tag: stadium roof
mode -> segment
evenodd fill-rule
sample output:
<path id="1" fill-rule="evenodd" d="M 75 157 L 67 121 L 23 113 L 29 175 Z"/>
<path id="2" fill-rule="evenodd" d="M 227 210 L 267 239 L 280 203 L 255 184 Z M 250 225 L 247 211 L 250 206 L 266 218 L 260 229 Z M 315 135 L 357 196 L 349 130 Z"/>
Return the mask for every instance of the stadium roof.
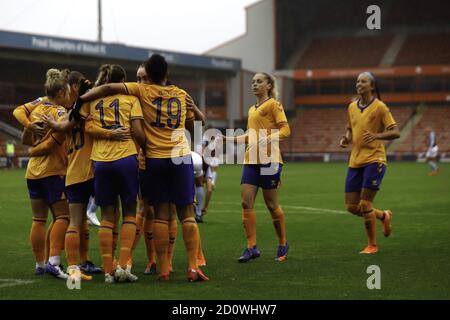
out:
<path id="1" fill-rule="evenodd" d="M 29 34 L 5 31 L 0 31 L 0 47 L 12 48 L 69 54 L 107 58 L 134 60 L 141 62 L 145 60 L 154 53 L 158 53 L 164 56 L 169 63 L 180 66 L 237 72 L 241 67 L 241 61 L 237 59 L 224 58 L 171 52 L 146 48 L 133 47 L 117 44 L 100 43 L 91 41 L 86 41 L 40 35 Z"/>

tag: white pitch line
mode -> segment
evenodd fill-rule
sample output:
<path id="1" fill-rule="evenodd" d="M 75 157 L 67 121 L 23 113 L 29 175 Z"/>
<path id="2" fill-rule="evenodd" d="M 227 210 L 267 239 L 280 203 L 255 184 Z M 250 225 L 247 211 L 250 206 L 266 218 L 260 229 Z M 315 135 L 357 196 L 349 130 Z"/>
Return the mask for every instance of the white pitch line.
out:
<path id="1" fill-rule="evenodd" d="M 343 215 L 341 214 L 349 215 L 348 211 L 319 208 L 302 206 L 281 205 L 282 208 L 298 210 L 302 210 L 311 211 L 307 214 L 332 214 Z M 446 213 L 442 212 L 408 212 L 407 215 L 418 215 L 439 216 L 443 216 L 450 217 L 450 212 Z M 211 209 L 212 212 L 236 212 L 236 210 L 216 209 Z M 229 206 L 230 205 L 237 205 L 233 202 L 213 202 L 216 204 Z M 255 207 L 265 207 L 265 205 L 260 203 L 255 203 Z"/>
<path id="2" fill-rule="evenodd" d="M 319 213 L 341 214 L 346 214 L 347 212 L 345 211 L 329 209 L 317 208 L 313 207 L 297 206 L 285 205 L 280 206 L 283 208 L 289 209 L 304 210 L 311 211 Z M 213 203 L 224 205 L 229 205 L 234 204 L 236 203 L 228 202 L 215 202 Z M 260 207 L 265 207 L 265 205 L 258 203 L 254 205 Z"/>
<path id="3" fill-rule="evenodd" d="M 314 211 L 317 212 L 323 212 L 335 214 L 347 214 L 347 212 L 345 211 L 329 209 L 317 208 L 311 207 L 297 206 L 283 205 L 281 207 L 283 208 L 287 208 L 296 209 Z"/>
<path id="4" fill-rule="evenodd" d="M 35 281 L 30 280 L 12 279 L 0 279 L 0 283 L 4 282 L 6 283 L 0 284 L 0 289 L 2 288 L 23 285 L 34 283 Z"/>

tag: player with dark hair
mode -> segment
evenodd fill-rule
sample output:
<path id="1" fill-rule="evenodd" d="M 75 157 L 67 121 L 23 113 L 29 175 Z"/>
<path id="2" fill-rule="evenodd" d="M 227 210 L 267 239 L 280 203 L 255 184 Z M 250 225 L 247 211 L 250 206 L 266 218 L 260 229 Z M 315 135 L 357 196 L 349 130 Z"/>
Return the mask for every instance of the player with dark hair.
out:
<path id="1" fill-rule="evenodd" d="M 186 107 L 187 92 L 173 85 L 167 86 L 166 82 L 168 77 L 168 64 L 162 55 L 154 54 L 145 63 L 145 68 L 150 84 L 127 83 L 123 84 L 109 84 L 95 88 L 81 97 L 81 103 L 85 100 L 91 100 L 114 94 L 131 94 L 139 98 L 143 105 L 145 123 L 144 128 L 146 136 L 146 170 L 148 190 L 144 194 L 155 209 L 155 216 L 153 232 L 158 261 L 159 280 L 169 280 L 169 263 L 168 258 L 170 203 L 174 203 L 183 228 L 183 237 L 189 259 L 187 277 L 189 281 L 209 280 L 198 267 L 197 258 L 199 234 L 193 211 L 194 193 L 194 175 L 189 145 L 184 132 L 185 123 L 194 120 L 193 111 L 189 112 Z"/>
<path id="2" fill-rule="evenodd" d="M 347 210 L 355 215 L 363 218 L 368 239 L 368 246 L 361 251 L 362 254 L 372 254 L 378 252 L 376 237 L 376 218 L 383 222 L 383 232 L 386 237 L 391 234 L 391 224 L 392 212 L 388 210 L 381 210 L 373 208 L 373 201 L 379 189 L 386 170 L 386 154 L 383 141 L 399 138 L 400 134 L 396 123 L 388 107 L 381 101 L 375 77 L 370 72 L 363 72 L 358 77 L 356 83 L 356 89 L 359 96 L 359 100 L 351 102 L 348 108 L 348 118 L 347 131 L 340 141 L 340 147 L 346 148 L 351 141 L 352 147 L 345 187 L 345 198 Z"/>
<path id="3" fill-rule="evenodd" d="M 115 279 L 120 282 L 125 281 L 136 281 L 137 277 L 127 270 L 127 263 L 136 232 L 136 202 L 138 191 L 138 172 L 137 151 L 135 143 L 131 140 L 117 141 L 101 139 L 94 139 L 91 158 L 94 162 L 95 188 L 95 194 L 96 204 L 100 206 L 102 211 L 102 219 L 99 234 L 100 248 L 105 276 L 105 282 L 110 283 Z M 142 109 L 138 98 L 127 95 L 115 94 L 81 105 L 77 104 L 76 108 L 79 112 L 80 116 L 86 119 L 91 117 L 94 124 L 105 129 L 113 130 L 122 127 L 131 131 L 132 136 L 140 147 L 145 148 L 145 138 L 142 128 Z M 121 66 L 115 65 L 103 65 L 100 69 L 96 85 L 116 83 L 122 86 L 126 78 L 125 70 Z M 113 231 L 116 220 L 116 208 L 118 195 L 121 201 L 123 220 L 121 230 L 119 264 L 112 277 L 113 267 Z"/>

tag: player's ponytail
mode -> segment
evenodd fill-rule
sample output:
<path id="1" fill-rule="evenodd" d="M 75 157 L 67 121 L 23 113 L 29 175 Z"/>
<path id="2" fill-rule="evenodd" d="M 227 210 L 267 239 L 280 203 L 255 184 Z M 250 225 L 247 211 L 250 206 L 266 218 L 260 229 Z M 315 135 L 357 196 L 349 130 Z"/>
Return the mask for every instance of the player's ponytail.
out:
<path id="1" fill-rule="evenodd" d="M 374 88 L 372 92 L 375 93 L 379 101 L 380 100 L 381 102 L 381 97 L 379 91 L 378 85 L 377 84 L 377 80 L 374 75 L 370 72 L 366 72 L 366 73 L 369 77 Z"/>
<path id="2" fill-rule="evenodd" d="M 117 83 L 122 82 L 126 80 L 126 73 L 124 69 L 119 65 L 115 65 L 105 64 L 100 67 L 98 76 L 96 81 L 95 82 L 95 86 L 99 86 L 108 83 Z"/>
<path id="3" fill-rule="evenodd" d="M 47 70 L 46 77 L 45 87 L 46 95 L 51 98 L 53 98 L 62 90 L 67 90 L 67 75 L 62 73 L 60 70 L 53 68 Z"/>
<path id="4" fill-rule="evenodd" d="M 96 80 L 94 85 L 97 86 L 108 83 L 110 79 L 111 75 L 111 65 L 107 64 L 103 64 L 99 69 L 99 72 Z"/>
<path id="5" fill-rule="evenodd" d="M 273 99 L 278 100 L 278 89 L 275 77 L 267 73 L 260 73 L 265 77 L 267 82 L 271 85 L 271 89 L 268 92 L 268 96 Z"/>

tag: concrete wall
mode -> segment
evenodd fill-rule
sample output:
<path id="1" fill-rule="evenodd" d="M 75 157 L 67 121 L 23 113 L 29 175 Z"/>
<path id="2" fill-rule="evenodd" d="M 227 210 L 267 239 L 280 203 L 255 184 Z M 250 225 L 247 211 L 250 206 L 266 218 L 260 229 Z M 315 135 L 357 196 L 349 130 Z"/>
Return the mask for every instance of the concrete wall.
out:
<path id="1" fill-rule="evenodd" d="M 247 30 L 244 35 L 223 44 L 215 48 L 208 50 L 204 55 L 220 56 L 225 57 L 242 59 L 242 68 L 246 70 L 266 72 L 273 73 L 275 66 L 275 41 L 274 18 L 274 0 L 263 0 L 246 8 L 247 12 Z"/>

